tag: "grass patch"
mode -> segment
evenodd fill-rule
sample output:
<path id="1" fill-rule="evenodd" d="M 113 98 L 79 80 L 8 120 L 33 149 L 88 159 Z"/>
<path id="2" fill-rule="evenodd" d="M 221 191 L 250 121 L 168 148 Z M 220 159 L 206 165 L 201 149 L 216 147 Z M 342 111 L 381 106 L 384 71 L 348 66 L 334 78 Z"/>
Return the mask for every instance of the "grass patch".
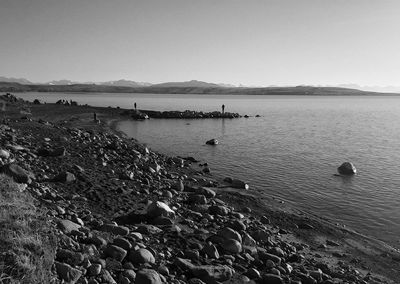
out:
<path id="1" fill-rule="evenodd" d="M 21 192 L 21 188 L 8 177 L 4 175 L 0 175 L 0 283 L 12 284 L 17 283 L 53 283 L 53 278 L 51 272 L 51 268 L 54 259 L 56 243 L 54 235 L 46 222 L 46 217 L 43 211 L 39 210 L 35 205 L 33 197 L 27 192 Z"/>

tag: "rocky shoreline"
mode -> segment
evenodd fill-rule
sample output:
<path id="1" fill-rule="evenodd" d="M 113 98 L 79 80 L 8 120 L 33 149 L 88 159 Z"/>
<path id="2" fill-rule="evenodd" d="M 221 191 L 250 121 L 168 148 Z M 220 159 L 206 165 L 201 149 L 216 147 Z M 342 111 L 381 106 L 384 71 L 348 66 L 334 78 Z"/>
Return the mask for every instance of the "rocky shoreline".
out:
<path id="1" fill-rule="evenodd" d="M 167 156 L 154 152 L 132 139 L 127 138 L 111 128 L 120 117 L 117 109 L 84 106 L 38 105 L 3 97 L 8 103 L 0 129 L 2 172 L 23 185 L 26 193 L 32 195 L 43 210 L 57 240 L 57 244 L 54 248 L 53 283 L 134 283 L 138 284 L 157 283 L 205 284 L 224 283 L 296 284 L 367 283 L 396 283 L 400 277 L 400 255 L 392 247 L 309 216 L 278 210 L 248 190 L 233 189 L 230 184 L 217 177 L 197 170 L 188 159 Z M 93 121 L 93 112 L 97 113 L 98 121 Z M 20 113 L 28 108 L 31 114 Z M 0 257 L 0 264 L 7 260 Z M 14 272 L 5 270 L 6 275 Z"/>

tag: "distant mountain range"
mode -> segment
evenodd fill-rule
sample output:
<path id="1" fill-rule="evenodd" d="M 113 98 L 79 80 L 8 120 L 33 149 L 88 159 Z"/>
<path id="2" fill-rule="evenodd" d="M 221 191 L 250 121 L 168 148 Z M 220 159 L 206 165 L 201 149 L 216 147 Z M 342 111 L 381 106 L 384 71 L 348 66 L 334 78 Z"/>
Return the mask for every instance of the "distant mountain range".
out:
<path id="1" fill-rule="evenodd" d="M 98 82 L 80 82 L 63 79 L 64 80 L 54 80 L 49 82 L 41 83 L 35 83 L 23 78 L 9 78 L 0 76 L 0 82 L 4 82 L 17 83 L 27 85 L 49 85 L 53 86 L 66 85 L 76 85 L 80 84 L 87 85 L 100 85 L 107 86 L 130 87 L 146 87 L 150 86 L 161 87 L 214 87 L 235 87 L 234 85 L 226 84 L 218 84 L 210 83 L 194 80 L 189 81 L 185 82 L 170 82 L 157 84 L 153 84 L 146 82 L 139 82 L 128 80 L 123 79 L 114 81 Z"/>
<path id="2" fill-rule="evenodd" d="M 121 80 L 102 82 L 77 82 L 69 80 L 60 80 L 43 83 L 35 83 L 23 78 L 9 78 L 0 76 L 0 91 L 5 92 L 27 92 L 31 91 L 46 92 L 104 92 L 115 93 L 119 92 L 124 93 L 169 93 L 192 94 L 235 94 L 268 95 L 367 95 L 381 93 L 400 93 L 400 87 L 363 87 L 356 85 L 322 86 L 309 86 L 305 85 L 293 87 L 291 86 L 281 87 L 277 86 L 261 87 L 248 87 L 242 85 L 236 86 L 228 84 L 217 84 L 194 80 L 182 82 L 169 82 L 157 84 L 153 84 L 145 82 L 139 82 L 121 79 Z"/>

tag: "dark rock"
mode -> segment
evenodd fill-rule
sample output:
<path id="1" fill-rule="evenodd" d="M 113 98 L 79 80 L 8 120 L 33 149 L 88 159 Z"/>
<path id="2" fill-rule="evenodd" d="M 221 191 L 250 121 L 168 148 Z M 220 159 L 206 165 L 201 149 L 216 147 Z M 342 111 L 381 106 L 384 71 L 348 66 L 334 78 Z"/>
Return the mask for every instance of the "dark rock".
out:
<path id="1" fill-rule="evenodd" d="M 339 174 L 344 175 L 355 175 L 357 171 L 354 165 L 350 162 L 344 162 L 342 165 L 337 168 Z"/>
<path id="2" fill-rule="evenodd" d="M 122 248 L 118 246 L 112 245 L 110 245 L 105 249 L 104 254 L 118 261 L 122 261 L 125 257 L 127 255 L 127 251 Z"/>
<path id="3" fill-rule="evenodd" d="M 136 275 L 135 284 L 162 284 L 162 282 L 160 276 L 155 270 L 149 269 L 141 269 Z"/>
<path id="4" fill-rule="evenodd" d="M 56 258 L 58 261 L 66 263 L 72 265 L 78 265 L 82 263 L 84 259 L 84 258 L 83 254 L 78 252 L 74 252 L 70 250 L 64 249 L 60 249 L 62 250 L 57 251 Z"/>
<path id="5" fill-rule="evenodd" d="M 70 266 L 70 265 L 63 263 L 55 262 L 55 265 L 57 273 L 60 278 L 68 283 L 73 284 L 77 282 L 81 276 L 82 274 L 83 273 L 79 270 Z"/>
<path id="6" fill-rule="evenodd" d="M 114 234 L 117 235 L 125 236 L 129 234 L 129 228 L 122 226 L 115 225 L 113 224 L 105 224 L 100 227 L 100 231 L 109 232 Z"/>
<path id="7" fill-rule="evenodd" d="M 60 173 L 51 180 L 54 182 L 58 182 L 67 183 L 76 181 L 76 179 L 75 175 L 69 172 L 62 172 Z"/>
<path id="8" fill-rule="evenodd" d="M 264 275 L 263 275 L 261 279 L 260 279 L 258 283 L 261 284 L 284 284 L 284 283 L 283 279 L 279 276 L 274 274 L 266 274 Z"/>
<path id="9" fill-rule="evenodd" d="M 244 189 L 248 190 L 249 189 L 249 185 L 242 181 L 237 179 L 233 179 L 231 185 L 232 183 L 232 187 L 240 189 Z"/>
<path id="10" fill-rule="evenodd" d="M 211 139 L 207 141 L 206 140 L 206 144 L 211 145 L 215 145 L 219 144 L 219 141 L 216 139 Z"/>
<path id="11" fill-rule="evenodd" d="M 134 264 L 138 264 L 151 263 L 151 264 L 155 263 L 155 259 L 153 255 L 149 250 L 142 248 L 141 249 L 135 250 L 131 250 L 128 257 L 130 261 Z"/>
<path id="12" fill-rule="evenodd" d="M 189 271 L 192 275 L 200 279 L 208 284 L 215 283 L 215 281 L 220 281 L 220 282 L 228 280 L 232 277 L 234 273 L 233 269 L 225 265 L 194 265 L 188 260 L 180 258 L 175 259 L 175 265 L 181 268 L 181 269 Z"/>

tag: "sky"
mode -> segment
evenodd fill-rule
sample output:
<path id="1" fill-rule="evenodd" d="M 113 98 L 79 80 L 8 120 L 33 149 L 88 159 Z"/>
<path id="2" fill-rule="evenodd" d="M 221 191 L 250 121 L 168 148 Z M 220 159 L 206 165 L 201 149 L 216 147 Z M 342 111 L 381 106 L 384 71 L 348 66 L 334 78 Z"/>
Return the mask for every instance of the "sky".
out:
<path id="1" fill-rule="evenodd" d="M 154 83 L 177 81 L 198 80 L 217 83 L 241 84 L 251 86 L 286 85 L 323 85 L 350 84 L 387 86 L 400 84 L 400 1 L 396 0 L 207 0 L 35 0 L 0 0 L 0 76 L 24 78 L 34 82 L 43 82 L 62 79 L 77 81 L 106 81 L 122 79 Z"/>

